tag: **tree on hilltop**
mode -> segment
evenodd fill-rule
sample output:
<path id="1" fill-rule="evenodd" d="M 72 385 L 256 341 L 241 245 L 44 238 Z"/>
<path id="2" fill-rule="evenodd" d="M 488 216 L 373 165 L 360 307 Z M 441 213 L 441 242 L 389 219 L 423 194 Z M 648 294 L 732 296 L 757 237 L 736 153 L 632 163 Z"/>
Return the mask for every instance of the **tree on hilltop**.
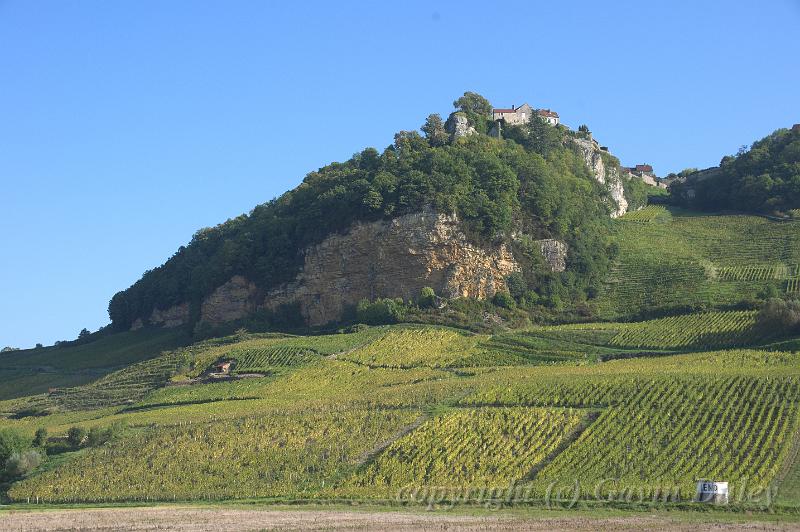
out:
<path id="1" fill-rule="evenodd" d="M 473 113 L 485 117 L 490 116 L 492 111 L 492 104 L 485 98 L 477 93 L 466 91 L 464 95 L 453 102 L 454 107 L 466 113 Z"/>

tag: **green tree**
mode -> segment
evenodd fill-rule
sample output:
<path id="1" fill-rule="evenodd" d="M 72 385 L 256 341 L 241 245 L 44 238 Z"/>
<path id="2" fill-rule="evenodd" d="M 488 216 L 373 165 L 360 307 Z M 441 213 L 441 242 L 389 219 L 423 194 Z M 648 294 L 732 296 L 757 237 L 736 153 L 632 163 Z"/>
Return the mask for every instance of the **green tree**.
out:
<path id="1" fill-rule="evenodd" d="M 445 129 L 444 122 L 439 114 L 434 113 L 429 115 L 421 129 L 425 135 L 430 145 L 433 147 L 443 146 L 447 144 L 449 137 Z"/>
<path id="2" fill-rule="evenodd" d="M 509 292 L 503 291 L 499 291 L 494 294 L 493 300 L 493 304 L 499 307 L 507 309 L 512 309 L 516 307 L 516 303 L 514 299 Z"/>
<path id="3" fill-rule="evenodd" d="M 31 445 L 31 440 L 23 434 L 11 428 L 0 429 L 0 463 L 5 463 L 14 452 L 19 452 L 28 449 Z"/>
<path id="4" fill-rule="evenodd" d="M 13 452 L 5 462 L 6 469 L 6 473 L 13 477 L 21 476 L 29 473 L 41 464 L 42 460 L 42 456 L 40 452 L 34 449 L 30 449 L 23 451 L 19 451 Z"/>
<path id="5" fill-rule="evenodd" d="M 84 428 L 77 426 L 73 426 L 68 430 L 67 437 L 67 441 L 74 447 L 80 447 L 85 441 L 87 436 L 87 432 Z"/>
<path id="6" fill-rule="evenodd" d="M 431 308 L 435 307 L 436 299 L 436 295 L 434 291 L 431 287 L 423 287 L 420 292 L 420 295 L 418 299 L 418 305 L 422 308 Z"/>
<path id="7" fill-rule="evenodd" d="M 36 430 L 33 442 L 33 445 L 37 447 L 42 447 L 47 443 L 48 437 L 48 432 L 46 428 L 41 427 Z"/>
<path id="8" fill-rule="evenodd" d="M 454 107 L 466 113 L 473 113 L 482 117 L 487 117 L 491 116 L 492 110 L 492 105 L 488 100 L 479 94 L 467 91 L 459 98 L 453 102 Z"/>

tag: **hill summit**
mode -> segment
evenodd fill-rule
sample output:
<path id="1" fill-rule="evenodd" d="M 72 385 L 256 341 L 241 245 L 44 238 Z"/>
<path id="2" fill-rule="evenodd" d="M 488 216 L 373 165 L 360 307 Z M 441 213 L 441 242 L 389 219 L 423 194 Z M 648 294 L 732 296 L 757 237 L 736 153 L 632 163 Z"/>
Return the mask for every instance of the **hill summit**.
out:
<path id="1" fill-rule="evenodd" d="M 483 96 L 468 92 L 454 102 L 456 110 L 445 120 L 435 113 L 428 116 L 420 131 L 400 131 L 382 152 L 369 147 L 343 163 L 333 163 L 308 174 L 298 187 L 216 227 L 199 230 L 187 246 L 182 246 L 165 264 L 147 272 L 133 286 L 113 296 L 108 309 L 114 327 L 120 331 L 148 326 L 215 325 L 254 316 L 267 323 L 285 326 L 322 325 L 352 318 L 359 302 L 401 297 L 404 302 L 417 300 L 423 288 L 432 289 L 440 304 L 459 298 L 487 299 L 514 289 L 542 308 L 576 307 L 594 296 L 613 254 L 609 219 L 645 205 L 647 184 L 620 166 L 619 161 L 593 139 L 586 125 L 574 131 L 562 124 L 554 111 L 533 109 L 530 105 L 496 110 Z"/>

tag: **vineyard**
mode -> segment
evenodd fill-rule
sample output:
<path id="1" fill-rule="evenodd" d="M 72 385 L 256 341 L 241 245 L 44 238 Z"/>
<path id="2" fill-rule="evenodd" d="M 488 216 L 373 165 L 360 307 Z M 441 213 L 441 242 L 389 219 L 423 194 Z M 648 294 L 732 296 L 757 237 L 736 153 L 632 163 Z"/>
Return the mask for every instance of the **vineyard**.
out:
<path id="1" fill-rule="evenodd" d="M 535 408 L 494 408 L 466 409 L 442 415 L 430 420 L 409 435 L 394 442 L 366 470 L 355 477 L 353 484 L 372 489 L 397 488 L 412 485 L 456 486 L 506 486 L 511 481 L 521 480 L 535 467 L 542 463 L 582 421 L 584 414 L 574 410 L 558 410 Z"/>
<path id="2" fill-rule="evenodd" d="M 89 344 L 19 352 L 0 383 L 0 429 L 12 428 L 32 439 L 37 429 L 47 428 L 52 442 L 61 445 L 70 428 L 126 427 L 115 439 L 100 446 L 62 449 L 31 473 L 11 483 L 7 494 L 14 502 L 41 501 L 52 503 L 145 501 L 257 500 L 271 502 L 363 500 L 373 504 L 395 498 L 401 489 L 442 487 L 490 489 L 514 484 L 541 499 L 555 486 L 574 486 L 602 498 L 627 489 L 667 490 L 688 505 L 698 477 L 731 482 L 733 498 L 747 489 L 777 488 L 781 505 L 800 505 L 800 338 L 766 335 L 755 310 L 729 310 L 764 293 L 800 294 L 800 221 L 778 222 L 750 216 L 691 216 L 677 209 L 651 205 L 612 222 L 620 251 L 605 285 L 592 304 L 599 318 L 593 322 L 550 325 L 539 323 L 482 334 L 447 327 L 410 324 L 347 327 L 342 332 L 302 336 L 243 332 L 186 345 L 184 332 L 148 330 L 113 335 Z M 209 370 L 222 359 L 236 362 L 229 376 L 209 375 Z M 734 508 L 752 510 L 758 505 L 744 502 Z"/>
<path id="3" fill-rule="evenodd" d="M 304 347 L 288 345 L 278 345 L 269 347 L 249 348 L 239 348 L 230 350 L 225 356 L 236 361 L 235 371 L 239 373 L 268 371 L 276 367 L 294 367 L 309 364 L 319 360 L 320 356 L 314 351 Z"/>
<path id="4" fill-rule="evenodd" d="M 754 299 L 770 286 L 782 289 L 800 264 L 800 221 L 778 222 L 752 216 L 687 216 L 679 210 L 669 210 L 671 216 L 659 218 L 657 223 L 641 223 L 636 216 L 648 217 L 647 208 L 664 209 L 659 206 L 651 206 L 640 211 L 626 215 L 615 221 L 614 228 L 619 254 L 606 281 L 606 285 L 595 305 L 601 317 L 612 319 L 656 308 L 726 305 L 747 299 Z"/>
<path id="5" fill-rule="evenodd" d="M 640 222 L 644 223 L 657 222 L 669 222 L 673 215 L 664 206 L 658 205 L 647 205 L 641 209 L 634 211 L 625 214 L 621 219 L 627 222 Z"/>
<path id="6" fill-rule="evenodd" d="M 137 437 L 123 440 L 109 446 L 92 450 L 76 461 L 18 484 L 8 494 L 16 500 L 26 500 L 31 497 L 54 502 L 150 500 L 231 499 L 246 497 L 300 496 L 320 491 L 353 466 L 360 455 L 416 418 L 417 413 L 405 411 L 382 411 L 313 412 L 279 411 L 225 422 L 197 423 L 157 430 L 147 430 Z"/>
<path id="7" fill-rule="evenodd" d="M 757 311 L 727 311 L 686 314 L 632 323 L 591 323 L 538 327 L 515 335 L 546 340 L 552 345 L 569 346 L 573 349 L 587 353 L 593 352 L 604 360 L 625 356 L 654 354 L 702 349 L 706 350 L 724 347 L 740 347 L 762 342 L 768 340 L 756 325 Z"/>

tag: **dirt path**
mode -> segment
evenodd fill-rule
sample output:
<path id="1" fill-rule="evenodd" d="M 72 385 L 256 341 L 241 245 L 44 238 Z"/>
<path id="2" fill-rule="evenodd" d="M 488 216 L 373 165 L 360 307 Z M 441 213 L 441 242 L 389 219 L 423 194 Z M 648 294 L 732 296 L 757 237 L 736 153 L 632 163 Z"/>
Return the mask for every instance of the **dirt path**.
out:
<path id="1" fill-rule="evenodd" d="M 122 531 L 174 530 L 183 531 L 294 530 L 369 530 L 392 531 L 426 530 L 471 531 L 536 530 L 689 530 L 780 530 L 799 529 L 795 524 L 768 522 L 737 523 L 681 522 L 662 516 L 634 516 L 594 518 L 587 516 L 519 517 L 499 516 L 467 516 L 447 513 L 369 512 L 334 510 L 287 510 L 168 507 L 150 507 L 39 511 L 35 512 L 17 511 L 0 514 L 0 529 L 7 531 L 57 531 L 61 530 Z"/>

